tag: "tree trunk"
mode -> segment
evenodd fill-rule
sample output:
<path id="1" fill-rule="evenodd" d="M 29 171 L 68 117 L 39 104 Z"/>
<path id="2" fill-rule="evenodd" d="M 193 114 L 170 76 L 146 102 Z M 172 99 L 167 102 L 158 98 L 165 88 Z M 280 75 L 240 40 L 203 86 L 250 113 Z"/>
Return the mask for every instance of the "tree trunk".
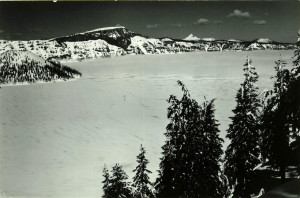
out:
<path id="1" fill-rule="evenodd" d="M 285 183 L 285 178 L 286 180 L 285 173 L 285 167 L 286 166 L 282 165 L 280 167 L 280 172 L 281 182 L 282 184 Z"/>

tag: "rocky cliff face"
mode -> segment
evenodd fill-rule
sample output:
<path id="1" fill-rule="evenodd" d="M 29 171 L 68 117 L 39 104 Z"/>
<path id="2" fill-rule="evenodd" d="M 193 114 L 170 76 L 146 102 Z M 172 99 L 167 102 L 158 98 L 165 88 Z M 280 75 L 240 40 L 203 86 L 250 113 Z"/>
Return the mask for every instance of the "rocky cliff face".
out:
<path id="1" fill-rule="evenodd" d="M 279 50 L 294 49 L 295 44 L 291 43 L 280 43 L 272 41 L 268 39 L 258 39 L 253 41 L 229 40 L 217 40 L 209 38 L 198 40 L 182 40 L 167 38 L 163 38 L 159 39 L 155 38 L 149 38 L 130 31 L 124 27 L 111 27 L 107 28 L 102 28 L 90 31 L 62 37 L 46 40 L 12 41 L 0 40 L 0 53 L 11 50 L 29 51 L 45 59 L 54 58 L 59 60 L 64 59 L 80 60 L 85 59 L 105 57 L 133 54 L 151 54 L 174 53 L 197 51 L 236 51 L 259 50 Z"/>
<path id="2" fill-rule="evenodd" d="M 95 40 L 99 40 L 99 39 L 103 40 L 112 45 L 125 49 L 131 44 L 131 38 L 139 34 L 134 33 L 130 31 L 124 27 L 109 27 L 107 28 L 102 28 L 82 33 L 80 33 L 68 36 L 56 38 L 52 40 L 59 42 L 57 43 L 74 42 L 86 41 Z"/>

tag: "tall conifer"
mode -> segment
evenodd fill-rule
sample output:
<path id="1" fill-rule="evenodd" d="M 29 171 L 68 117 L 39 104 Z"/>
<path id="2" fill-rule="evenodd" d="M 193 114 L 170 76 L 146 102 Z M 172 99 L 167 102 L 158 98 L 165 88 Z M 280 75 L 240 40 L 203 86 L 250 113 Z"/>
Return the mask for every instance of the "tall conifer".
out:
<path id="1" fill-rule="evenodd" d="M 111 175 L 109 173 L 106 166 L 104 167 L 103 174 L 104 178 L 105 178 L 103 182 L 103 189 L 104 193 L 103 198 L 128 198 L 132 197 L 131 192 L 131 190 L 128 182 L 126 181 L 128 178 L 127 174 L 123 170 L 121 165 L 117 164 L 116 164 L 111 171 Z"/>
<path id="2" fill-rule="evenodd" d="M 143 146 L 141 144 L 140 152 L 141 151 L 140 153 L 137 157 L 138 166 L 132 171 L 135 172 L 135 176 L 133 178 L 133 185 L 131 185 L 135 188 L 134 197 L 139 198 L 146 198 L 153 197 L 152 188 L 152 184 L 149 180 L 149 178 L 148 174 L 153 172 L 147 169 L 147 165 L 149 162 L 147 158 L 146 160 L 145 154 L 146 152 Z"/>
<path id="3" fill-rule="evenodd" d="M 234 110 L 233 109 L 234 116 L 230 118 L 232 122 L 227 131 L 227 136 L 231 141 L 225 153 L 225 173 L 228 179 L 230 185 L 233 190 L 233 197 L 249 197 L 252 192 L 252 182 L 254 178 L 253 169 L 260 163 L 259 154 L 260 156 L 259 141 L 259 135 L 258 112 L 260 105 L 257 93 L 257 88 L 255 84 L 259 78 L 252 63 L 248 57 L 244 67 L 244 74 L 245 78 L 236 96 L 236 100 L 237 104 Z"/>
<path id="4" fill-rule="evenodd" d="M 211 102 L 205 101 L 201 107 L 194 99 L 191 98 L 188 90 L 182 82 L 178 80 L 178 84 L 182 87 L 183 95 L 180 100 L 171 95 L 168 101 L 170 105 L 168 109 L 168 117 L 170 122 L 167 126 L 165 135 L 167 139 L 163 149 L 163 156 L 161 160 L 160 167 L 159 176 L 157 184 L 158 197 L 189 197 L 193 198 L 202 197 L 220 197 L 222 193 L 222 183 L 219 177 L 220 171 L 219 163 L 222 152 L 221 146 L 222 140 L 219 136 L 218 124 L 214 117 L 213 99 Z"/>
<path id="5" fill-rule="evenodd" d="M 104 193 L 102 197 L 105 198 L 110 198 L 110 176 L 109 171 L 106 165 L 106 164 L 104 165 L 103 174 L 104 180 L 102 181 L 103 185 L 103 193 Z"/>
<path id="6" fill-rule="evenodd" d="M 267 92 L 267 94 L 264 99 L 264 107 L 262 117 L 262 129 L 263 133 L 262 138 L 262 152 L 263 156 L 273 168 L 279 168 L 281 177 L 281 182 L 285 183 L 285 169 L 291 162 L 298 163 L 300 160 L 293 159 L 299 157 L 294 154 L 300 147 L 299 139 L 300 119 L 300 79 L 299 75 L 300 69 L 299 67 L 300 63 L 300 33 L 298 33 L 298 41 L 296 45 L 296 49 L 294 55 L 295 60 L 293 62 L 294 66 L 291 71 L 285 68 L 286 62 L 280 59 L 274 63 L 276 63 L 275 70 L 276 72 L 273 90 Z"/>

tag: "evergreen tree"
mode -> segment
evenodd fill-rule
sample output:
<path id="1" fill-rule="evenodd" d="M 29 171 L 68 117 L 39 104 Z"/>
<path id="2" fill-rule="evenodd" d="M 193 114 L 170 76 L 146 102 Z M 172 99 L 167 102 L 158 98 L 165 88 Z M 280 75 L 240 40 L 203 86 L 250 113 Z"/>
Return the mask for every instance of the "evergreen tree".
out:
<path id="1" fill-rule="evenodd" d="M 294 66 L 292 70 L 293 81 L 292 82 L 289 90 L 289 94 L 292 98 L 291 102 L 292 118 L 291 126 L 292 130 L 292 137 L 293 141 L 290 145 L 292 153 L 293 159 L 293 163 L 298 165 L 298 172 L 300 176 L 300 90 L 300 38 L 300 31 L 299 29 L 297 36 L 298 36 L 298 40 L 296 44 L 296 49 L 294 53 L 294 57 L 295 59 L 293 62 Z"/>
<path id="2" fill-rule="evenodd" d="M 259 138 L 258 109 L 260 105 L 257 95 L 257 88 L 253 84 L 258 81 L 258 76 L 255 71 L 255 67 L 251 65 L 252 63 L 249 57 L 243 67 L 245 79 L 237 93 L 236 98 L 237 105 L 233 111 L 234 116 L 230 118 L 232 121 L 227 132 L 227 136 L 231 141 L 225 153 L 225 161 L 224 170 L 230 185 L 233 190 L 233 197 L 250 197 L 252 190 L 252 182 L 254 178 L 253 170 L 260 162 L 259 156 L 260 152 L 259 147 Z"/>
<path id="3" fill-rule="evenodd" d="M 170 105 L 168 108 L 168 112 L 167 116 L 170 122 L 167 126 L 165 135 L 167 139 L 164 146 L 162 147 L 163 151 L 163 156 L 161 159 L 159 174 L 156 187 L 158 193 L 158 197 L 178 197 L 183 196 L 184 188 L 186 184 L 183 177 L 188 174 L 183 171 L 182 165 L 186 164 L 179 161 L 185 161 L 180 154 L 184 148 L 183 149 L 183 144 L 185 136 L 186 126 L 185 114 L 188 112 L 195 112 L 195 107 L 192 111 L 192 101 L 188 91 L 179 80 L 178 83 L 182 88 L 183 92 L 183 96 L 181 100 L 178 100 L 176 96 L 171 95 L 167 101 Z M 189 105 L 191 110 L 184 110 Z M 194 124 L 199 123 L 197 120 Z"/>
<path id="4" fill-rule="evenodd" d="M 139 155 L 137 157 L 138 166 L 132 171 L 137 173 L 135 175 L 133 178 L 133 185 L 131 185 L 135 188 L 134 197 L 139 198 L 146 198 L 153 197 L 153 194 L 151 190 L 152 186 L 151 181 L 150 183 L 148 174 L 153 172 L 147 169 L 147 165 L 149 162 L 147 158 L 146 160 L 145 154 L 146 152 L 142 145 L 141 146 L 140 151 L 141 151 Z"/>
<path id="5" fill-rule="evenodd" d="M 298 160 L 292 158 L 298 157 L 290 153 L 299 150 L 299 139 L 300 117 L 300 80 L 299 76 L 300 68 L 299 70 L 300 60 L 300 42 L 298 38 L 297 46 L 294 55 L 295 60 L 293 69 L 290 71 L 284 68 L 287 63 L 281 59 L 275 62 L 276 79 L 273 90 L 268 92 L 265 98 L 265 105 L 262 117 L 262 127 L 263 131 L 262 142 L 262 153 L 272 167 L 280 169 L 281 181 L 283 184 L 285 181 L 285 170 L 289 163 Z M 298 37 L 300 36 L 298 32 Z"/>
<path id="6" fill-rule="evenodd" d="M 205 100 L 200 109 L 200 132 L 192 133 L 191 136 L 191 154 L 190 158 L 192 161 L 190 165 L 192 165 L 191 170 L 189 181 L 192 185 L 189 185 L 190 189 L 187 190 L 187 197 L 221 197 L 226 194 L 226 190 L 222 179 L 224 179 L 220 169 L 220 165 L 221 157 L 223 153 L 222 146 L 223 140 L 219 136 L 220 132 L 218 128 L 219 124 L 215 118 L 214 100 L 208 101 Z"/>
<path id="7" fill-rule="evenodd" d="M 158 177 L 156 181 L 155 187 L 157 192 L 157 197 L 170 198 L 174 197 L 174 198 L 178 197 L 175 195 L 177 195 L 175 187 L 174 177 L 175 169 L 174 170 L 175 165 L 174 160 L 175 162 L 175 157 L 173 153 L 174 148 L 173 147 L 170 142 L 172 142 L 170 140 L 166 140 L 166 144 L 162 147 L 163 151 L 162 153 L 163 157 L 161 159 L 160 165 L 160 169 L 158 172 Z"/>
<path id="8" fill-rule="evenodd" d="M 112 197 L 110 195 L 110 177 L 109 170 L 107 168 L 106 164 L 104 165 L 103 174 L 104 180 L 102 181 L 103 185 L 103 193 L 104 193 L 102 197 L 104 198 L 108 198 Z"/>
<path id="9" fill-rule="evenodd" d="M 108 198 L 128 198 L 132 197 L 131 195 L 131 191 L 129 185 L 129 183 L 125 181 L 129 178 L 122 168 L 122 166 L 118 164 L 116 164 L 113 168 L 110 175 L 107 169 L 107 167 L 104 168 L 103 175 L 105 179 L 103 182 L 104 183 L 103 187 L 104 193 L 103 197 Z"/>
<path id="10" fill-rule="evenodd" d="M 214 117 L 213 100 L 210 102 L 206 102 L 201 106 L 193 99 L 191 99 L 189 92 L 181 81 L 177 82 L 181 86 L 183 93 L 181 100 L 179 100 L 172 94 L 168 101 L 170 105 L 168 109 L 168 116 L 170 123 L 166 126 L 167 131 L 165 135 L 167 139 L 165 145 L 162 147 L 163 151 L 163 156 L 161 159 L 159 175 L 157 182 L 158 197 L 220 197 L 222 193 L 222 183 L 219 178 L 220 168 L 219 163 L 222 152 L 221 146 L 222 140 L 218 135 L 219 131 L 217 122 Z"/>
<path id="11" fill-rule="evenodd" d="M 296 44 L 296 48 L 294 53 L 294 57 L 292 57 L 296 59 L 293 62 L 294 68 L 293 66 L 292 72 L 293 72 L 295 76 L 299 77 L 300 69 L 300 30 L 299 30 L 297 35 L 298 39 L 298 40 Z"/>
<path id="12" fill-rule="evenodd" d="M 292 76 L 292 80 L 291 85 L 288 92 L 291 99 L 290 105 L 291 107 L 292 117 L 291 115 L 292 119 L 291 125 L 292 123 L 292 128 L 293 138 L 295 139 L 299 138 L 300 122 L 300 90 L 300 41 L 300 31 L 299 29 L 297 36 L 298 36 L 298 40 L 296 44 L 296 49 L 294 53 L 294 57 L 295 59 L 293 62 Z"/>
<path id="13" fill-rule="evenodd" d="M 286 182 L 285 181 L 285 170 L 288 163 L 289 151 L 289 147 L 290 125 L 289 127 L 290 112 L 288 106 L 289 101 L 287 93 L 290 81 L 290 72 L 285 68 L 286 62 L 280 59 L 281 60 L 276 61 L 275 72 L 276 70 L 276 80 L 274 84 L 274 89 L 268 93 L 268 97 L 266 99 L 261 119 L 262 123 L 262 154 L 263 158 L 267 160 L 270 165 L 275 168 L 280 168 L 280 172 L 282 183 Z"/>

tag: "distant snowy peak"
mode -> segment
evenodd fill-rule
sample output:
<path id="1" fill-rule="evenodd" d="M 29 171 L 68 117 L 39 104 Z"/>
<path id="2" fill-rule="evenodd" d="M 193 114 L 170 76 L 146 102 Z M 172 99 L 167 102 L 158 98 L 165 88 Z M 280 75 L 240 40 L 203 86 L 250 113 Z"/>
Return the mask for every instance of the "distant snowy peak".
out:
<path id="1" fill-rule="evenodd" d="M 271 43 L 275 42 L 267 38 L 260 38 L 255 41 L 258 43 L 262 43 L 264 44 Z"/>
<path id="2" fill-rule="evenodd" d="M 190 35 L 183 39 L 183 40 L 188 41 L 198 41 L 201 39 L 199 38 L 198 37 L 193 35 L 194 34 L 190 34 Z"/>
<path id="3" fill-rule="evenodd" d="M 200 40 L 205 41 L 215 41 L 215 38 L 203 38 Z"/>

